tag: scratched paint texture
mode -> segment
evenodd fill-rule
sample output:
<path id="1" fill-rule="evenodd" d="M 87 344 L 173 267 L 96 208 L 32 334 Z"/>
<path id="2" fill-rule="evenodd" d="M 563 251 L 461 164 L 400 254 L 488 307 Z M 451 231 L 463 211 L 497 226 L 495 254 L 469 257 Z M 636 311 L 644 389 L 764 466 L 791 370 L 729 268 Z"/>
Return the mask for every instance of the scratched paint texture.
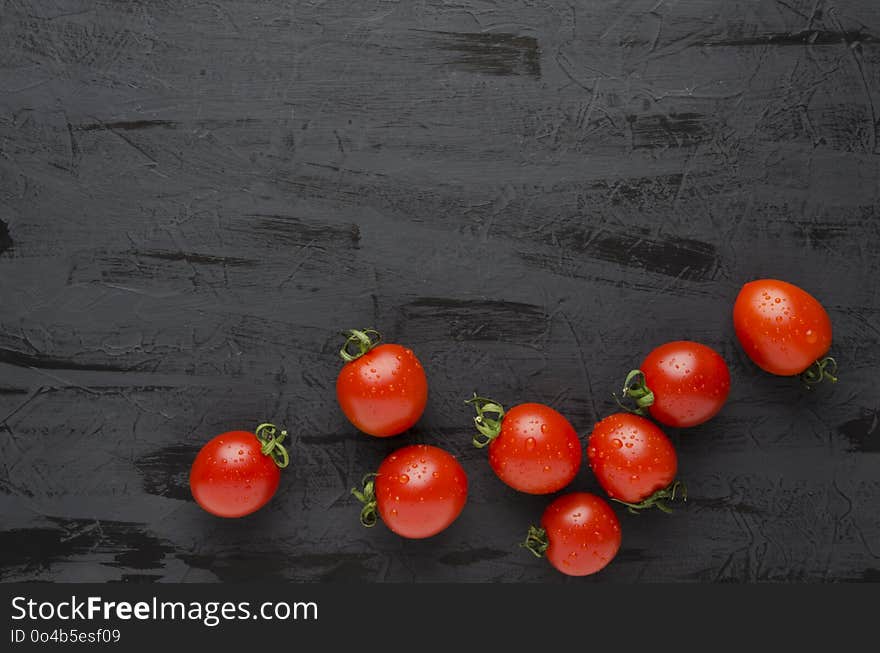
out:
<path id="1" fill-rule="evenodd" d="M 38 2 L 0 0 L 0 579 L 66 581 L 618 581 L 880 581 L 880 395 L 877 391 L 880 253 L 880 4 L 873 0 L 542 2 L 323 2 L 158 0 Z M 475 388 L 508 404 L 529 400 L 548 402 L 570 418 L 585 441 L 593 423 L 615 409 L 610 394 L 652 346 L 683 337 L 716 346 L 732 368 L 730 403 L 713 422 L 688 432 L 671 431 L 691 494 L 675 515 L 623 515 L 623 547 L 612 567 L 588 580 L 567 580 L 517 546 L 550 499 L 518 495 L 492 476 L 483 452 L 471 448 L 470 411 L 463 401 Z M 741 283 L 765 275 L 793 280 L 824 301 L 833 319 L 841 383 L 809 393 L 792 380 L 768 377 L 747 361 L 734 340 L 729 312 Z M 401 541 L 381 526 L 362 530 L 349 489 L 394 448 L 414 442 L 434 443 L 457 454 L 470 476 L 470 503 L 451 529 L 427 541 Z M 382 442 L 357 433 L 336 409 L 334 391 L 340 328 L 373 326 L 418 352 L 432 387 L 427 413 L 412 433 Z M 202 442 L 224 430 L 252 427 L 267 418 L 293 432 L 293 462 L 273 503 L 251 518 L 224 522 L 201 512 L 188 497 L 187 468 Z M 586 467 L 570 488 L 598 490 Z"/>

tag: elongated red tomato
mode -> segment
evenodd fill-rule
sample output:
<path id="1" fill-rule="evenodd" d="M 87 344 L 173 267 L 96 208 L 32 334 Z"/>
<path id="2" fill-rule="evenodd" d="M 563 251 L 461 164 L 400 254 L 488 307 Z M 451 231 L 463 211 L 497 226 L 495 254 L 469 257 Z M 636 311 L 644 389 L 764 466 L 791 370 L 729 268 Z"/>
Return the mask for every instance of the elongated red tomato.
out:
<path id="1" fill-rule="evenodd" d="M 708 421 L 720 411 L 727 399 L 730 388 L 730 375 L 726 363 L 716 351 L 705 345 L 690 341 L 676 341 L 661 345 L 648 354 L 638 369 L 629 373 L 623 391 L 625 395 L 635 400 L 637 408 L 633 412 L 644 416 L 646 410 L 660 423 L 675 427 L 692 427 Z"/>
<path id="2" fill-rule="evenodd" d="M 336 387 L 337 400 L 344 414 L 354 426 L 363 432 L 378 437 L 387 437 L 397 435 L 411 428 L 421 416 L 426 406 L 428 391 L 427 379 L 421 363 L 411 350 L 396 344 L 378 344 L 380 339 L 378 332 L 368 329 L 348 331 L 348 340 L 339 355 L 346 361 L 338 376 Z M 349 350 L 355 345 L 358 349 L 354 354 Z"/>
<path id="3" fill-rule="evenodd" d="M 572 426 L 560 413 L 548 406 L 536 403 L 520 404 L 507 411 L 497 402 L 476 395 L 467 401 L 476 407 L 477 415 L 474 419 L 479 433 L 473 440 L 475 447 L 489 447 L 489 462 L 496 475 L 505 483 L 516 490 L 532 494 L 545 494 L 555 492 L 565 487 L 573 480 L 581 465 L 582 453 L 577 433 Z"/>
<path id="4" fill-rule="evenodd" d="M 530 527 L 524 546 L 538 557 L 545 556 L 552 566 L 564 574 L 575 576 L 585 576 L 598 572 L 610 563 L 620 548 L 622 537 L 619 520 L 607 502 L 593 494 L 579 492 L 560 496 L 547 507 L 541 519 L 541 528 Z"/>
<path id="5" fill-rule="evenodd" d="M 827 312 L 817 299 L 799 287 L 783 281 L 772 279 L 763 279 L 745 283 L 736 300 L 733 313 L 735 332 L 744 350 L 754 363 L 771 374 L 786 376 L 804 374 L 804 381 L 810 385 L 826 379 L 835 382 L 836 362 L 831 358 L 826 358 L 832 341 L 832 326 Z"/>
<path id="6" fill-rule="evenodd" d="M 413 539 L 427 538 L 444 530 L 452 524 L 462 511 L 467 499 L 467 477 L 462 467 L 452 455 L 442 449 L 427 445 L 412 445 L 397 450 L 384 460 L 375 475 L 371 474 L 365 477 L 363 490 L 353 489 L 352 493 L 364 504 L 361 513 L 361 523 L 368 528 L 374 526 L 380 518 L 390 530 L 403 537 Z"/>
<path id="7" fill-rule="evenodd" d="M 671 441 L 654 423 L 642 417 L 628 413 L 616 413 L 597 423 L 589 439 L 587 451 L 589 462 L 599 483 L 612 499 L 626 505 L 633 510 L 656 507 L 666 512 L 670 510 L 664 501 L 675 499 L 680 484 L 675 481 L 677 470 L 677 457 Z"/>
<path id="8" fill-rule="evenodd" d="M 279 485 L 280 470 L 289 464 L 288 453 L 281 443 L 287 435 L 286 431 L 279 431 L 273 424 L 261 424 L 254 433 L 245 431 L 232 431 L 217 436 L 204 445 L 197 455 L 192 465 L 189 480 L 192 494 L 197 503 L 206 511 L 219 517 L 236 518 L 253 513 L 266 504 L 274 495 Z"/>

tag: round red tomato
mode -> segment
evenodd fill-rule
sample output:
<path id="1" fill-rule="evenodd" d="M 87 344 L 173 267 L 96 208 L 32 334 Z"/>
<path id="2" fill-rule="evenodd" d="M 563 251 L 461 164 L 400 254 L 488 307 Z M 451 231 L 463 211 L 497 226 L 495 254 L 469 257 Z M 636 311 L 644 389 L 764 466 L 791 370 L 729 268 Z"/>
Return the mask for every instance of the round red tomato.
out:
<path id="1" fill-rule="evenodd" d="M 643 415 L 646 408 L 653 418 L 663 424 L 674 427 L 692 427 L 703 423 L 715 416 L 721 409 L 726 401 L 730 390 L 730 376 L 728 368 L 722 357 L 710 347 L 692 341 L 674 341 L 657 347 L 645 359 L 639 369 L 630 372 L 625 383 L 624 394 L 634 399 L 638 408 L 635 412 Z"/>
<path id="2" fill-rule="evenodd" d="M 674 480 L 677 472 L 677 457 L 671 441 L 655 424 L 644 418 L 628 413 L 616 413 L 597 423 L 588 441 L 588 459 L 598 482 L 611 498 L 635 510 L 652 507 L 656 507 L 664 511 L 670 511 L 664 501 L 674 499 L 680 485 Z"/>
<path id="3" fill-rule="evenodd" d="M 378 344 L 380 336 L 375 330 L 349 330 L 349 337 L 340 354 L 346 362 L 338 375 L 336 387 L 337 400 L 344 414 L 354 426 L 365 433 L 378 437 L 385 437 L 397 435 L 412 427 L 418 420 L 424 411 L 427 401 L 428 388 L 426 376 L 421 363 L 411 350 L 396 344 Z M 358 351 L 353 354 L 349 351 L 352 346 L 358 346 Z"/>
<path id="4" fill-rule="evenodd" d="M 475 395 L 469 402 L 476 407 L 475 423 L 480 433 L 473 441 L 476 447 L 489 447 L 489 462 L 496 475 L 505 483 L 516 490 L 531 494 L 545 494 L 559 491 L 572 481 L 580 468 L 582 457 L 581 446 L 576 432 L 572 426 L 560 413 L 546 405 L 535 403 L 520 404 L 505 412 L 501 404 Z"/>
<path id="5" fill-rule="evenodd" d="M 744 284 L 736 300 L 733 313 L 735 332 L 746 353 L 757 366 L 772 374 L 784 376 L 803 374 L 807 383 L 816 383 L 824 379 L 835 381 L 836 364 L 832 358 L 825 358 L 832 342 L 832 328 L 829 316 L 818 300 L 802 289 L 787 282 L 771 279 L 763 279 Z"/>
<path id="6" fill-rule="evenodd" d="M 618 518 L 606 501 L 590 493 L 579 492 L 563 495 L 556 499 L 546 508 L 541 520 L 541 529 L 531 526 L 524 546 L 537 556 L 544 556 L 560 572 L 573 576 L 585 576 L 598 572 L 610 563 L 620 548 L 622 535 Z"/>
<path id="7" fill-rule="evenodd" d="M 206 511 L 217 516 L 231 518 L 241 517 L 252 513 L 264 506 L 275 495 L 280 479 L 280 469 L 287 466 L 289 459 L 287 452 L 281 443 L 288 433 L 280 431 L 272 424 L 261 424 L 254 433 L 243 431 L 232 431 L 217 436 L 204 445 L 197 455 L 192 466 L 189 479 L 191 492 L 197 503 Z"/>
<path id="8" fill-rule="evenodd" d="M 418 539 L 430 537 L 446 529 L 461 513 L 467 498 L 467 477 L 462 467 L 452 455 L 439 448 L 427 445 L 412 445 L 397 450 L 384 460 L 375 475 L 368 475 L 365 479 L 363 492 L 353 488 L 352 493 L 364 504 L 361 514 L 361 524 L 371 528 L 380 518 L 391 531 L 405 538 Z"/>

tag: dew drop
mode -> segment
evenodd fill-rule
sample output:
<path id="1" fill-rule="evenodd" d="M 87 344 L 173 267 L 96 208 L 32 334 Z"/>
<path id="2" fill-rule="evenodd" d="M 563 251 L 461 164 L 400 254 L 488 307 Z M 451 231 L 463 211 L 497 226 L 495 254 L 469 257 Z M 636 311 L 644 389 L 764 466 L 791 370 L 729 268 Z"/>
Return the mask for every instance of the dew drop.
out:
<path id="1" fill-rule="evenodd" d="M 612 445 L 616 448 L 621 448 L 623 444 L 621 440 L 615 437 L 612 441 Z"/>
<path id="2" fill-rule="evenodd" d="M 399 476 L 399 480 L 401 484 L 405 484 L 409 482 L 410 478 L 407 474 L 402 474 Z"/>
<path id="3" fill-rule="evenodd" d="M 527 438 L 525 443 L 526 449 L 530 451 L 534 449 L 536 445 L 536 441 L 534 437 L 530 437 L 528 438 Z"/>

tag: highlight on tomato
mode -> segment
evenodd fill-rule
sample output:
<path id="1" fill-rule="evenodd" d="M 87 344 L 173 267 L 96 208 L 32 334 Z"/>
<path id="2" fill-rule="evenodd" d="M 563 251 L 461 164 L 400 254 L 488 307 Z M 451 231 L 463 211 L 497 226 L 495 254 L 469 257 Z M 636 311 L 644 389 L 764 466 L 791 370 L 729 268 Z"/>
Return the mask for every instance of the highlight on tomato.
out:
<path id="1" fill-rule="evenodd" d="M 490 465 L 498 478 L 515 490 L 531 494 L 546 494 L 559 491 L 573 480 L 580 468 L 582 460 L 581 445 L 575 430 L 565 417 L 551 407 L 537 403 L 520 404 L 506 411 L 498 402 L 475 395 L 466 402 L 475 408 L 477 414 L 474 420 L 478 433 L 473 439 L 473 445 L 479 448 L 488 447 Z"/>
<path id="2" fill-rule="evenodd" d="M 372 528 L 380 519 L 391 531 L 405 538 L 420 539 L 433 536 L 449 527 L 461 513 L 467 500 L 468 481 L 463 468 L 454 456 L 442 449 L 428 445 L 421 444 L 403 447 L 390 454 L 381 464 L 376 473 L 365 475 L 362 489 L 353 488 L 351 492 L 363 505 L 360 517 L 361 525 Z"/>
<path id="3" fill-rule="evenodd" d="M 381 335 L 374 329 L 348 330 L 343 333 L 347 338 L 339 356 L 346 362 L 337 376 L 336 393 L 340 408 L 350 422 L 361 431 L 376 437 L 387 437 L 400 434 L 415 425 L 425 410 L 428 393 L 427 379 L 422 365 L 411 349 L 395 344 L 381 344 Z"/>
<path id="4" fill-rule="evenodd" d="M 676 480 L 678 468 L 676 452 L 671 442 L 661 429 L 648 419 L 629 413 L 615 413 L 596 424 L 588 440 L 587 449 L 589 463 L 599 483 L 611 499 L 626 506 L 630 512 L 636 513 L 644 509 L 655 508 L 667 513 L 672 512 L 666 502 L 680 498 L 686 501 L 686 490 L 681 482 Z"/>
<path id="5" fill-rule="evenodd" d="M 269 423 L 259 424 L 255 432 L 233 431 L 220 434 L 204 445 L 197 455 L 192 465 L 189 480 L 191 492 L 198 505 L 211 514 L 226 518 L 236 518 L 248 515 L 260 509 L 274 496 L 280 481 L 280 470 L 289 465 L 289 455 L 282 443 L 288 433 Z"/>
<path id="6" fill-rule="evenodd" d="M 578 492 L 563 495 L 554 500 L 545 510 L 541 518 L 540 527 L 530 526 L 523 546 L 538 557 L 545 557 L 551 565 L 561 572 L 571 576 L 584 576 L 596 573 L 606 567 L 616 555 L 621 545 L 622 535 L 619 520 L 607 502 L 594 494 Z"/>
<path id="7" fill-rule="evenodd" d="M 673 341 L 659 346 L 648 354 L 638 369 L 631 371 L 626 378 L 623 389 L 623 396 L 634 400 L 635 408 L 629 408 L 621 403 L 622 408 L 641 416 L 649 414 L 656 420 L 665 425 L 678 428 L 691 427 L 704 423 L 716 415 L 724 405 L 730 392 L 730 375 L 728 367 L 723 358 L 713 349 L 700 343 L 689 341 Z"/>
<path id="8" fill-rule="evenodd" d="M 762 369 L 774 375 L 787 376 L 800 375 L 806 386 L 811 387 L 823 381 L 837 382 L 837 361 L 828 355 L 832 341 L 832 325 L 828 313 L 817 299 L 796 285 L 775 279 L 762 279 L 746 283 L 741 289 L 734 304 L 733 318 L 736 335 L 748 357 Z"/>

